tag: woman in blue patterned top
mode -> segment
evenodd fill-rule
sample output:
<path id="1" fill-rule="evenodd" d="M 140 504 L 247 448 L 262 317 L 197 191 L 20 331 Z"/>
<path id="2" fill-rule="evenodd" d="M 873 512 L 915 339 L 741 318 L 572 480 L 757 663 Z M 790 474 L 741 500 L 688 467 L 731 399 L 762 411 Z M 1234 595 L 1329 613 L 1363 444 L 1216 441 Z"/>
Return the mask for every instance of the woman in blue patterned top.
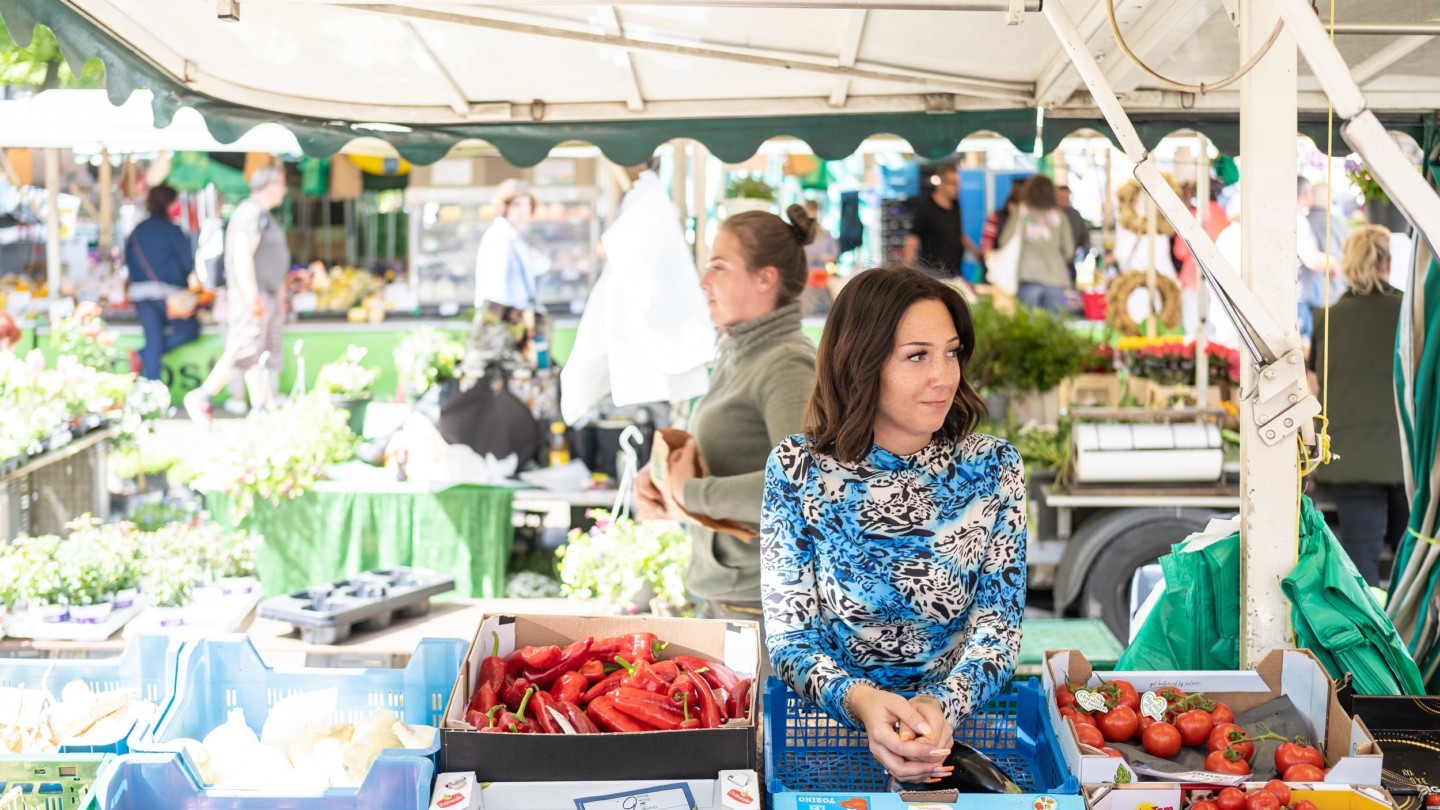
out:
<path id="1" fill-rule="evenodd" d="M 788 437 L 773 451 L 767 466 L 762 524 L 764 626 L 776 675 L 839 722 L 868 733 L 872 754 L 902 782 L 939 777 L 957 724 L 993 698 L 1011 679 L 1018 654 L 1026 584 L 1025 551 L 1027 528 L 1022 460 L 1010 443 L 972 431 L 985 407 L 962 373 L 974 349 L 975 330 L 968 308 L 956 290 L 913 269 L 876 269 L 852 278 L 836 299 L 819 346 L 815 384 L 805 418 L 807 434 Z"/>

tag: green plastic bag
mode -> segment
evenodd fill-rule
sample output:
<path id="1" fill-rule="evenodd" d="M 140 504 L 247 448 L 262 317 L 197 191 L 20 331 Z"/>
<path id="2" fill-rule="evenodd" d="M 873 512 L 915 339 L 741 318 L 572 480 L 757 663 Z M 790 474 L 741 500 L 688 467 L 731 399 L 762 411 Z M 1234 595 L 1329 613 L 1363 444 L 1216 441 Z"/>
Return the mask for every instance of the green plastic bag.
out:
<path id="1" fill-rule="evenodd" d="M 1239 533 L 1221 537 L 1202 537 L 1177 544 L 1159 562 L 1165 575 L 1165 588 L 1157 604 L 1117 664 L 1116 670 L 1232 670 L 1238 668 L 1239 632 Z"/>

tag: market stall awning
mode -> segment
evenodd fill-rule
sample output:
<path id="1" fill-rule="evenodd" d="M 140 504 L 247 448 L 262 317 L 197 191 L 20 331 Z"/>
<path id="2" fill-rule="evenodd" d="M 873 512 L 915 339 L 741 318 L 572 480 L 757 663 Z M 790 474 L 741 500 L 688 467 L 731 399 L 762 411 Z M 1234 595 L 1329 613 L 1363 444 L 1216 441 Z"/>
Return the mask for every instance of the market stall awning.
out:
<path id="1" fill-rule="evenodd" d="M 947 155 L 964 136 L 994 131 L 1028 152 L 1036 137 L 1037 107 L 1053 118 L 1097 119 L 1093 104 L 1050 30 L 1037 19 L 1007 27 L 1003 13 L 947 11 L 939 0 L 859 3 L 789 1 L 783 9 L 730 0 L 597 4 L 548 1 L 503 5 L 462 2 L 395 5 L 305 0 L 241 0 L 236 22 L 219 19 L 215 4 L 185 0 L 0 0 L 0 13 L 18 41 L 40 22 L 52 28 L 69 60 L 102 59 L 111 101 L 122 104 L 136 88 L 151 89 L 157 125 L 166 126 L 183 106 L 199 110 L 216 140 L 229 143 L 261 123 L 278 122 L 291 131 L 307 155 L 331 154 L 358 136 L 382 137 L 415 163 L 431 162 L 465 139 L 488 141 L 514 164 L 534 164 L 559 143 L 592 142 L 618 163 L 635 163 L 671 137 L 694 137 L 727 161 L 747 157 L 764 139 L 785 134 L 803 138 L 822 158 L 846 155 L 868 135 L 898 134 L 924 156 Z M 1236 35 L 1223 0 L 1155 0 L 1117 5 L 1117 24 L 1132 48 L 1156 71 L 1191 82 L 1215 81 L 1233 71 L 1240 58 Z M 1106 73 L 1137 120 L 1175 129 L 1200 129 L 1224 144 L 1233 130 L 1239 91 L 1233 87 L 1196 96 L 1167 89 L 1117 54 L 1102 0 L 1049 0 L 1066 4 L 1092 51 L 1110 53 Z M 1440 49 L 1429 36 L 1343 36 L 1342 52 L 1363 80 L 1373 106 L 1411 121 L 1440 107 Z M 1336 14 L 1342 20 L 1413 25 L 1416 12 L 1409 0 L 1340 0 Z M 1303 63 L 1300 68 L 1302 110 L 1323 116 L 1325 102 Z"/>

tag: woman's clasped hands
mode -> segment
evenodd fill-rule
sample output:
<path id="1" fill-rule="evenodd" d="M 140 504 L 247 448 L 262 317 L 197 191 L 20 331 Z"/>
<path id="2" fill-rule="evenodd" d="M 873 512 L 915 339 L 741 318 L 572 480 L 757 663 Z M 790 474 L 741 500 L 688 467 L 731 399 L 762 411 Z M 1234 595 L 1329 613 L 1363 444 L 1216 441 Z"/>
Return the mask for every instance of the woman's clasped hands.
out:
<path id="1" fill-rule="evenodd" d="M 902 782 L 923 782 L 937 780 L 949 775 L 954 767 L 943 765 L 954 742 L 953 731 L 937 699 L 925 693 L 908 699 L 897 694 L 880 690 L 865 684 L 853 688 L 846 699 L 851 714 L 865 728 L 871 753 L 891 775 Z"/>

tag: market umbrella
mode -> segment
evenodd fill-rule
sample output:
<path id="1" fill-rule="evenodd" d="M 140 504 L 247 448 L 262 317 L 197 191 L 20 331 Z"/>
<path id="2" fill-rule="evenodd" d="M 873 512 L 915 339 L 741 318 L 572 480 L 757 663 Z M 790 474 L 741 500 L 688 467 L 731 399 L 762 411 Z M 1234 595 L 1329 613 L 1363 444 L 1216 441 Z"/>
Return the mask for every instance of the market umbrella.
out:
<path id="1" fill-rule="evenodd" d="M 1436 508 L 1440 500 L 1440 467 L 1435 466 L 1440 454 L 1440 345 L 1440 265 L 1432 258 L 1418 257 L 1410 271 L 1398 333 L 1395 366 L 1396 397 L 1401 427 L 1406 483 L 1411 506 L 1408 530 L 1397 551 L 1387 610 L 1422 671 L 1428 690 L 1440 694 L 1440 651 L 1435 643 L 1440 624 L 1434 592 L 1440 569 L 1440 545 L 1436 541 Z M 1432 121 L 1426 129 L 1426 155 L 1434 155 L 1440 139 Z M 1433 160 L 1427 163 L 1432 179 L 1440 180 L 1440 165 Z"/>

